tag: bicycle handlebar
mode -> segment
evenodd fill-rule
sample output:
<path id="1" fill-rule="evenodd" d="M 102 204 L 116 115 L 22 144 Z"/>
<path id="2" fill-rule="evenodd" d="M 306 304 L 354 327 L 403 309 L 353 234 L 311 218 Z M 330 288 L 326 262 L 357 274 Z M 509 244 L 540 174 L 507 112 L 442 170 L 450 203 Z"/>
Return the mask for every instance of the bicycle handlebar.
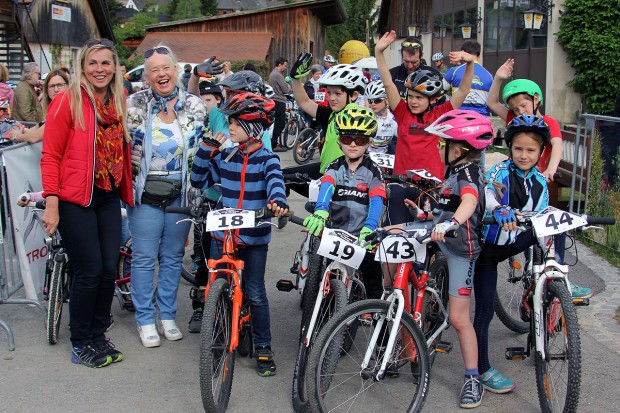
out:
<path id="1" fill-rule="evenodd" d="M 298 225 L 303 226 L 304 218 L 302 218 L 298 216 L 293 215 L 289 217 L 289 221 L 293 223 Z"/>
<path id="2" fill-rule="evenodd" d="M 306 173 L 297 172 L 295 173 L 283 174 L 283 179 L 285 182 L 285 184 L 292 183 L 308 183 L 313 179 Z"/>
<path id="3" fill-rule="evenodd" d="M 384 181 L 392 183 L 406 184 L 413 185 L 420 187 L 428 187 L 430 188 L 440 186 L 438 182 L 430 179 L 426 179 L 418 176 L 409 177 L 406 175 L 400 174 L 394 175 L 384 174 L 383 177 Z"/>
<path id="4" fill-rule="evenodd" d="M 382 229 L 378 229 L 369 234 L 365 237 L 365 241 L 371 244 L 378 244 L 386 237 L 395 233 Z M 428 242 L 427 240 L 431 238 L 431 231 L 429 231 L 425 234 L 421 235 L 416 235 L 415 240 L 422 244 Z M 457 238 L 458 234 L 458 230 L 452 230 L 445 233 L 445 238 Z M 410 231 L 402 230 L 400 231 L 409 233 Z"/>
<path id="5" fill-rule="evenodd" d="M 585 215 L 580 215 L 586 219 L 588 225 L 613 225 L 616 223 L 616 219 L 613 217 L 596 217 Z M 517 222 L 521 224 L 529 224 L 531 221 L 531 216 L 524 216 L 516 215 Z M 497 224 L 497 221 L 492 217 L 485 217 L 482 222 L 485 225 L 490 225 Z"/>
<path id="6" fill-rule="evenodd" d="M 21 201 L 26 203 L 25 207 L 29 207 L 44 210 L 46 207 L 46 201 L 44 200 L 38 201 L 36 202 L 32 201 L 31 202 L 29 197 L 23 194 L 20 198 Z"/>

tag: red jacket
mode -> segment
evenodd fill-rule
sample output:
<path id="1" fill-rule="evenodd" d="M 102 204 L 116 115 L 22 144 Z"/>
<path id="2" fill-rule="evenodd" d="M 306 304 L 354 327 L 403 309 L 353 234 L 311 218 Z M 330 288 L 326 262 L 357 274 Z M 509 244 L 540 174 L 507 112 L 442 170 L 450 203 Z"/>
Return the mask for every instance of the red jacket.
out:
<path id="1" fill-rule="evenodd" d="M 83 206 L 89 206 L 91 202 L 94 184 L 95 146 L 96 132 L 96 117 L 94 104 L 82 85 L 81 90 L 85 129 L 81 129 L 75 122 L 71 114 L 69 93 L 64 93 L 54 99 L 49 106 L 45 127 L 41 159 L 40 163 L 44 196 L 54 195 L 58 196 L 60 200 L 74 203 Z M 133 191 L 131 177 L 131 158 L 130 147 L 127 142 L 123 147 L 123 176 L 120 186 L 121 200 L 133 207 Z"/>

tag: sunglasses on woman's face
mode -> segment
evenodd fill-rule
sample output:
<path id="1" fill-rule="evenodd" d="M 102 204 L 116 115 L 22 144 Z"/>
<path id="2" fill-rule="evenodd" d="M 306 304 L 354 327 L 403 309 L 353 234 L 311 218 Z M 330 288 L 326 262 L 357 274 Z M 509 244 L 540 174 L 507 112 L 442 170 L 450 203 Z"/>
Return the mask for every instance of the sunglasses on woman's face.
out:
<path id="1" fill-rule="evenodd" d="M 364 146 L 368 144 L 370 140 L 368 137 L 354 136 L 340 136 L 338 139 L 340 143 L 341 143 L 348 146 L 355 142 L 356 146 Z"/>
<path id="2" fill-rule="evenodd" d="M 100 45 L 106 48 L 112 49 L 114 45 L 113 42 L 107 39 L 90 39 L 92 40 L 88 40 L 85 44 L 86 47 L 90 48 L 95 46 Z"/>
<path id="3" fill-rule="evenodd" d="M 156 51 L 159 55 L 160 54 L 168 55 L 170 53 L 169 48 L 161 46 L 163 47 L 158 47 L 152 48 L 144 52 L 144 58 L 146 59 L 150 58 Z"/>

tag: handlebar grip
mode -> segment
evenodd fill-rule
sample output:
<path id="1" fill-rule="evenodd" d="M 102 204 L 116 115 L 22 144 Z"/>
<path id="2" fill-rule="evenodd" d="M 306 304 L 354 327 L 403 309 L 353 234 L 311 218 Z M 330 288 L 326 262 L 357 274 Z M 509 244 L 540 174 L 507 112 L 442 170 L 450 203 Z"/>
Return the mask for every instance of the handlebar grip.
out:
<path id="1" fill-rule="evenodd" d="M 617 220 L 613 217 L 596 217 L 588 216 L 586 217 L 588 224 L 593 225 L 615 225 L 616 221 Z"/>
<path id="2" fill-rule="evenodd" d="M 298 217 L 300 216 L 294 216 L 294 215 L 289 217 L 289 221 L 293 223 L 298 225 L 303 226 L 304 218 Z"/>
<path id="3" fill-rule="evenodd" d="M 559 179 L 562 177 L 562 173 L 558 172 L 556 172 L 555 174 L 554 172 L 553 178 L 554 180 Z"/>
<path id="4" fill-rule="evenodd" d="M 192 215 L 192 212 L 193 208 L 191 207 L 182 207 L 172 206 L 168 206 L 165 208 L 165 212 L 171 213 L 175 213 L 187 215 Z"/>
<path id="5" fill-rule="evenodd" d="M 40 201 L 37 201 L 35 204 L 35 206 L 36 208 L 44 210 L 46 207 L 46 201 L 44 200 Z"/>

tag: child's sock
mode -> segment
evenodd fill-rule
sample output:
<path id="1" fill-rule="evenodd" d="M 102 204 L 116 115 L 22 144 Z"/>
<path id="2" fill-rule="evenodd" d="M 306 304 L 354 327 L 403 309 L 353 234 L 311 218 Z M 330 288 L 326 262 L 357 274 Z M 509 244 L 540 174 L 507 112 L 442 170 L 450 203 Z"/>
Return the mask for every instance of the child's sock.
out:
<path id="1" fill-rule="evenodd" d="M 474 369 L 466 369 L 465 372 L 465 378 L 469 377 L 470 376 L 478 376 L 479 374 L 478 369 L 476 368 Z"/>

